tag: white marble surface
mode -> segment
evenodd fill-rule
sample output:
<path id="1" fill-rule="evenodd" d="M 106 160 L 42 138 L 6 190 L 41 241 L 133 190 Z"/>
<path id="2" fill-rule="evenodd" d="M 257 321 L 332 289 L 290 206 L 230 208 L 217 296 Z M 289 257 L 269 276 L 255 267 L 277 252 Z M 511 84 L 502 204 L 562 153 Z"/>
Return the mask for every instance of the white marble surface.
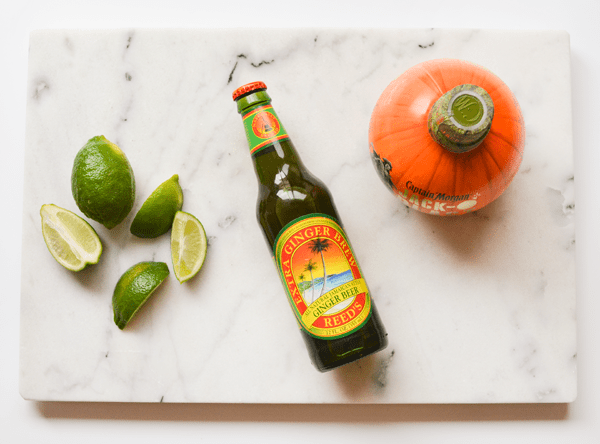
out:
<path id="1" fill-rule="evenodd" d="M 24 197 L 21 315 L 20 390 L 24 398 L 43 400 L 286 403 L 453 403 L 570 402 L 576 397 L 575 234 L 569 38 L 566 33 L 439 30 L 296 29 L 292 30 L 129 30 L 100 32 L 62 31 L 34 32 L 30 39 Z M 240 118 L 230 97 L 234 88 L 254 79 L 266 81 L 275 107 L 308 167 L 330 187 L 391 339 L 388 349 L 371 358 L 322 375 L 311 367 L 253 213 L 257 188 Z M 366 142 L 369 116 L 378 96 L 392 79 L 417 62 L 439 57 L 456 57 L 482 64 L 500 76 L 516 94 L 523 112 L 528 135 L 521 170 L 503 197 L 476 214 L 458 218 L 436 218 L 407 210 L 380 182 L 371 163 Z M 76 275 L 61 268 L 48 253 L 41 237 L 39 207 L 49 202 L 77 211 L 70 190 L 70 171 L 75 153 L 90 137 L 101 134 L 122 147 L 136 174 L 137 200 L 134 210 L 122 225 L 110 231 L 92 221 L 106 248 L 99 264 Z M 127 230 L 135 211 L 158 184 L 177 172 L 184 191 L 184 208 L 201 219 L 211 240 L 205 267 L 193 281 L 180 286 L 172 274 L 125 332 L 117 329 L 112 320 L 111 295 L 117 279 L 131 265 L 142 260 L 169 261 L 168 236 L 149 241 L 135 238 Z"/>

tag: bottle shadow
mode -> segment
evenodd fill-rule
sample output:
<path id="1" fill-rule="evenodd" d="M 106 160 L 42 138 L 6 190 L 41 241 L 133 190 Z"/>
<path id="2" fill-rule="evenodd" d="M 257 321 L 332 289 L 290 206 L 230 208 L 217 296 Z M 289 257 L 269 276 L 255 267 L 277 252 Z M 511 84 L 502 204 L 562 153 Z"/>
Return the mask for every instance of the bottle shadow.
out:
<path id="1" fill-rule="evenodd" d="M 351 402 L 372 402 L 377 400 L 383 393 L 388 381 L 387 372 L 395 354 L 395 350 L 388 347 L 387 349 L 374 354 L 369 355 L 357 361 L 345 365 L 333 370 L 333 376 L 338 386 L 347 399 Z"/>
<path id="2" fill-rule="evenodd" d="M 333 370 L 334 374 L 334 378 L 338 386 L 347 398 L 351 400 L 360 400 L 366 398 L 372 390 L 374 383 L 374 376 L 376 365 L 376 359 L 375 355 L 369 355 L 357 361 L 345 365 Z"/>

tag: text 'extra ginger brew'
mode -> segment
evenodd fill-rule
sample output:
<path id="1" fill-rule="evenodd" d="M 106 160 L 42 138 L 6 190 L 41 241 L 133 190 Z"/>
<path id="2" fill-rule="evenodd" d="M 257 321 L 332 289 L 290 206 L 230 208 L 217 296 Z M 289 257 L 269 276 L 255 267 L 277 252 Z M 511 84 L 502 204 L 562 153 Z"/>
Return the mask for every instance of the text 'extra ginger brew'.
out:
<path id="1" fill-rule="evenodd" d="M 290 303 L 313 363 L 319 371 L 326 371 L 381 350 L 387 346 L 387 335 L 327 187 L 306 169 L 288 135 L 272 106 L 264 82 L 253 82 L 239 88 L 232 94 L 242 117 L 259 186 L 257 217 L 273 256 Z"/>

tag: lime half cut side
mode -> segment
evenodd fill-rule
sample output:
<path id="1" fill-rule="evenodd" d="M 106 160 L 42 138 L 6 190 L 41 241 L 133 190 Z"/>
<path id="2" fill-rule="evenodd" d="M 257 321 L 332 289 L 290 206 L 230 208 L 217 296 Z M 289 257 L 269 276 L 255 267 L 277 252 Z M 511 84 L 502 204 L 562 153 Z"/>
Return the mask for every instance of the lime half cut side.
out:
<path id="1" fill-rule="evenodd" d="M 182 211 L 178 211 L 175 216 L 172 228 L 171 237 L 171 249 L 172 261 L 175 275 L 180 283 L 184 283 L 196 275 L 203 265 L 207 251 L 207 239 L 205 231 L 199 220 L 191 214 Z"/>
<path id="2" fill-rule="evenodd" d="M 112 300 L 114 321 L 120 330 L 124 329 L 129 322 L 138 311 L 146 302 L 157 288 L 165 279 L 169 275 L 169 270 L 166 264 L 162 262 L 150 262 L 141 262 L 128 269 L 120 278 L 115 287 Z"/>
<path id="3" fill-rule="evenodd" d="M 48 249 L 57 262 L 69 270 L 74 271 L 80 271 L 89 265 L 98 263 L 102 250 L 102 244 L 96 232 L 91 225 L 82 218 L 70 211 L 53 204 L 46 204 L 41 207 L 40 213 L 42 220 L 42 233 Z"/>

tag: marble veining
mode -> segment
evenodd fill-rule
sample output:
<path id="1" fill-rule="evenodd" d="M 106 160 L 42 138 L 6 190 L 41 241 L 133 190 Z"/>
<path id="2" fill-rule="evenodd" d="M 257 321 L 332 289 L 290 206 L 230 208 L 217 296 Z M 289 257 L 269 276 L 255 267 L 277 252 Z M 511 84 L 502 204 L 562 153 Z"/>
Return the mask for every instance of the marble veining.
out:
<path id="1" fill-rule="evenodd" d="M 138 29 L 95 31 L 56 30 L 33 32 L 30 40 L 24 192 L 20 391 L 26 399 L 142 402 L 379 403 L 452 403 L 569 402 L 576 396 L 575 241 L 575 204 L 571 112 L 569 36 L 562 32 L 465 30 L 277 29 L 165 30 Z M 307 166 L 329 186 L 389 334 L 390 346 L 380 353 L 323 375 L 311 366 L 255 217 L 256 183 L 242 124 L 230 95 L 236 87 L 256 79 L 266 82 L 278 113 Z M 518 98 L 526 125 L 526 147 L 521 169 L 502 197 L 479 212 L 455 218 L 432 217 L 410 209 L 394 198 L 377 176 L 370 159 L 366 135 L 371 111 L 383 89 L 406 69 L 427 59 L 460 58 L 481 64 L 501 77 Z M 75 275 L 65 270 L 48 254 L 41 235 L 39 208 L 50 202 L 79 213 L 69 190 L 73 156 L 88 139 L 100 133 L 119 145 L 129 158 L 136 176 L 136 205 L 124 223 L 110 231 L 91 220 L 105 247 L 100 263 Z M 171 274 L 124 332 L 113 324 L 111 298 L 116 281 L 128 267 L 142 260 L 162 260 L 171 267 L 168 235 L 154 240 L 137 239 L 128 232 L 132 217 L 155 187 L 177 172 L 184 191 L 184 209 L 202 220 L 209 238 L 209 253 L 202 272 L 183 286 Z"/>

